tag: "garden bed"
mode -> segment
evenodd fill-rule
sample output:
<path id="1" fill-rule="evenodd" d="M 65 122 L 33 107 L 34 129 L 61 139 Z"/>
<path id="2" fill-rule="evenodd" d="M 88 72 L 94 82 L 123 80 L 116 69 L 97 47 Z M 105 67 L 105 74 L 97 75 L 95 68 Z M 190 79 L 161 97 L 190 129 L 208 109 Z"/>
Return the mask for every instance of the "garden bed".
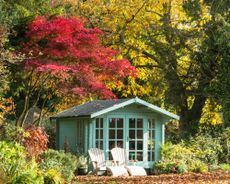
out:
<path id="1" fill-rule="evenodd" d="M 185 184 L 196 183 L 203 183 L 228 184 L 230 183 L 230 173 L 228 172 L 211 172 L 213 173 L 199 174 L 195 173 L 179 174 L 166 174 L 149 176 L 133 177 L 120 177 L 100 176 L 77 176 L 76 179 L 76 183 L 109 183 L 114 184 L 119 183 L 124 183 L 128 184 L 133 183 L 143 184 L 150 183 L 152 184 L 157 183 L 171 184 L 172 183 L 181 183 Z"/>

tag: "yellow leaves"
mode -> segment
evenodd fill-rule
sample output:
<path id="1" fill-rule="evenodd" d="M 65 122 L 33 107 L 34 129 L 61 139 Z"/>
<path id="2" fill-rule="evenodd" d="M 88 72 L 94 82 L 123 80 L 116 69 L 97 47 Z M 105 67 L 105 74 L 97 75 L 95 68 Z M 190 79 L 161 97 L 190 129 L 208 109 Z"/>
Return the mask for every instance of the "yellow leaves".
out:
<path id="1" fill-rule="evenodd" d="M 200 121 L 200 123 L 205 124 L 210 124 L 214 125 L 223 123 L 223 121 L 221 113 L 221 106 L 214 102 L 213 102 L 209 99 L 208 99 L 205 104 Z"/>

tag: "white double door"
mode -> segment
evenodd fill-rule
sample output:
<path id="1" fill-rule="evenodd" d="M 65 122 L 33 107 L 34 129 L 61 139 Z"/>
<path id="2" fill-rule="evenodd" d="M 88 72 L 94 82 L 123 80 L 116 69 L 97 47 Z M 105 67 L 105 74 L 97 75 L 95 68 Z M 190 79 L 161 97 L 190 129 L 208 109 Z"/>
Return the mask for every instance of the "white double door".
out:
<path id="1" fill-rule="evenodd" d="M 107 125 L 108 132 L 106 148 L 107 152 L 107 157 L 108 155 L 110 160 L 112 159 L 111 155 L 110 150 L 115 147 L 120 147 L 125 149 L 126 150 L 126 154 L 128 154 L 129 160 L 134 161 L 134 160 L 140 162 L 146 161 L 146 159 L 145 155 L 147 155 L 147 144 L 148 138 L 146 134 L 146 120 L 142 117 L 134 117 L 130 116 L 125 118 L 126 117 L 118 116 L 111 116 L 107 119 L 108 124 Z"/>

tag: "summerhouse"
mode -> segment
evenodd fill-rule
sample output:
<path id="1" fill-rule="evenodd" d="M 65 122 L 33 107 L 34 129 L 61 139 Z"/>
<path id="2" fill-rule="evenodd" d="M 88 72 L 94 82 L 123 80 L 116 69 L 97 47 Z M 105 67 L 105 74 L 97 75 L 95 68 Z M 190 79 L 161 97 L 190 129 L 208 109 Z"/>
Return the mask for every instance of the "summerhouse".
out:
<path id="1" fill-rule="evenodd" d="M 103 149 L 107 160 L 112 160 L 110 150 L 115 147 L 120 147 L 125 148 L 126 152 L 130 160 L 136 160 L 135 164 L 148 168 L 152 166 L 153 162 L 160 159 L 160 145 L 164 143 L 164 124 L 171 119 L 175 119 L 179 120 L 179 116 L 176 115 L 136 97 L 131 99 L 101 100 L 97 100 L 86 103 L 82 105 L 76 106 L 59 113 L 51 118 L 51 121 L 56 123 L 56 143 L 57 149 L 63 149 L 67 141 L 70 149 L 75 152 L 87 153 L 88 149 L 93 148 L 98 148 Z"/>

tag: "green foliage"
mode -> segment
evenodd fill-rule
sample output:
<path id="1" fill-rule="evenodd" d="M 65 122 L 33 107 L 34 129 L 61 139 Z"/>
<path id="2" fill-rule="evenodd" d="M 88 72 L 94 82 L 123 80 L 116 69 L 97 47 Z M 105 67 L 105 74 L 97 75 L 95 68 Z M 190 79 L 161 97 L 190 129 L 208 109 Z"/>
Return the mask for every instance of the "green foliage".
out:
<path id="1" fill-rule="evenodd" d="M 193 155 L 194 151 L 193 149 L 185 146 L 183 142 L 182 143 L 173 145 L 172 143 L 167 143 L 163 145 L 162 144 L 162 149 L 161 151 L 162 155 L 162 159 L 165 160 L 179 160 L 186 163 L 187 162 L 193 159 Z"/>
<path id="2" fill-rule="evenodd" d="M 161 174 L 166 173 L 164 174 L 173 173 L 182 173 L 187 172 L 187 168 L 186 164 L 180 161 L 175 161 L 163 160 L 158 162 L 154 165 L 154 169 L 156 174 Z"/>
<path id="3" fill-rule="evenodd" d="M 188 142 L 188 146 L 192 147 L 194 150 L 197 158 L 205 163 L 210 165 L 214 165 L 218 164 L 219 160 L 219 156 L 223 151 L 223 147 L 222 149 L 221 143 L 219 138 L 214 138 L 208 135 L 199 135 L 192 139 Z"/>
<path id="4" fill-rule="evenodd" d="M 218 137 L 214 138 L 207 134 L 202 135 L 202 134 L 198 135 L 198 133 L 194 138 L 190 138 L 187 142 L 182 142 L 174 145 L 171 143 L 167 143 L 162 146 L 162 160 L 158 162 L 154 165 L 155 171 L 158 173 L 177 173 L 189 171 L 194 172 L 198 172 L 202 173 L 206 172 L 214 166 L 218 165 L 220 161 L 220 157 L 223 153 L 223 147 L 221 144 L 221 139 Z"/>
<path id="5" fill-rule="evenodd" d="M 4 141 L 1 141 L 0 144 L 0 154 L 1 152 L 0 159 L 0 166 L 6 175 L 7 176 L 12 177 L 19 174 L 22 170 L 26 164 L 26 155 L 23 147 L 17 143 L 8 143 Z"/>
<path id="6" fill-rule="evenodd" d="M 44 182 L 44 180 L 42 176 L 38 176 L 36 171 L 28 170 L 30 171 L 26 171 L 17 176 L 16 176 L 13 178 L 11 183 L 14 184 L 43 184 Z"/>
<path id="7" fill-rule="evenodd" d="M 201 161 L 197 159 L 193 161 L 193 163 L 192 161 L 190 166 L 189 169 L 190 171 L 199 173 L 203 173 L 208 172 L 208 165 Z"/>
<path id="8" fill-rule="evenodd" d="M 229 163 L 227 164 L 222 164 L 221 163 L 220 168 L 226 171 L 230 171 L 230 164 Z"/>
<path id="9" fill-rule="evenodd" d="M 41 156 L 41 160 L 40 167 L 41 169 L 46 171 L 52 169 L 53 169 L 61 173 L 64 178 L 67 182 L 70 182 L 74 177 L 74 171 L 76 170 L 77 164 L 77 160 L 75 156 L 69 153 L 64 153 L 64 151 L 57 151 L 49 149 L 48 151 L 44 152 Z"/>
<path id="10" fill-rule="evenodd" d="M 0 140 L 3 140 L 7 142 L 15 142 L 15 141 L 19 142 L 23 141 L 24 137 L 28 136 L 27 135 L 24 130 L 23 128 L 19 127 L 16 126 L 10 123 L 5 123 L 1 126 L 0 127 Z"/>
<path id="11" fill-rule="evenodd" d="M 64 179 L 62 177 L 61 173 L 56 170 L 52 169 L 50 169 L 45 172 L 44 180 L 44 184 L 60 184 L 64 183 Z"/>
<path id="12" fill-rule="evenodd" d="M 42 174 L 39 170 L 38 166 L 35 160 L 28 160 L 26 157 L 26 153 L 23 146 L 19 145 L 18 143 L 1 141 L 0 144 L 0 181 L 2 180 L 6 180 L 13 183 L 14 184 L 42 184 L 43 182 L 43 178 Z"/>
<path id="13" fill-rule="evenodd" d="M 53 3 L 53 6 L 50 0 L 4 0 L 0 0 L 0 9 L 1 13 L 0 18 L 0 24 L 5 24 L 11 27 L 11 26 L 16 25 L 20 23 L 22 19 L 26 19 L 30 18 L 30 19 L 36 16 L 47 14 L 47 15 L 51 15 L 62 14 L 63 10 L 64 9 L 60 6 L 56 7 Z"/>
<path id="14" fill-rule="evenodd" d="M 183 8 L 188 16 L 192 17 L 194 21 L 195 20 L 196 20 L 200 18 L 201 14 L 201 6 L 199 0 L 185 0 L 183 4 Z"/>

